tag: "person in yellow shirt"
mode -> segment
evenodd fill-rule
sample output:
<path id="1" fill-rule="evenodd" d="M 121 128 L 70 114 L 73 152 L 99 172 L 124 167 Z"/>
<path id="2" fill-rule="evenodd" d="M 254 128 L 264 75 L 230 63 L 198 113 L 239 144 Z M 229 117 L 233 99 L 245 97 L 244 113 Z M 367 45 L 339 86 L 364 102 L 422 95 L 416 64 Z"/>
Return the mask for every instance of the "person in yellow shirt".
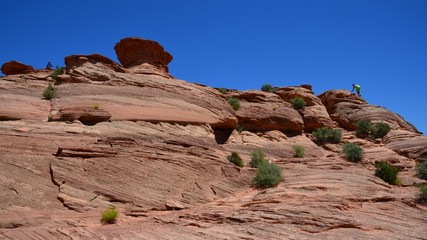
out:
<path id="1" fill-rule="evenodd" d="M 355 89 L 357 93 L 359 97 L 360 95 L 361 97 L 360 90 L 361 89 L 360 85 L 356 84 L 351 85 L 353 86 L 353 88 L 351 92 L 353 92 Z"/>

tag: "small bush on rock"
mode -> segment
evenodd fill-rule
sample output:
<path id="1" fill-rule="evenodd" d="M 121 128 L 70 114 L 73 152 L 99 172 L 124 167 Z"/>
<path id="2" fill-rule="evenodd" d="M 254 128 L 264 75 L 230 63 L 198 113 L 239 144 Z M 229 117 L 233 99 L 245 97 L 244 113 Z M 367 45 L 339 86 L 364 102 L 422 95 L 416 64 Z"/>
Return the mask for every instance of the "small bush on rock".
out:
<path id="1" fill-rule="evenodd" d="M 268 162 L 265 158 L 265 154 L 263 150 L 261 149 L 256 149 L 251 152 L 251 162 L 250 160 L 249 165 L 252 167 L 257 168 L 264 163 L 268 163 Z"/>
<path id="2" fill-rule="evenodd" d="M 47 88 L 44 90 L 42 95 L 44 99 L 50 100 L 51 99 L 54 97 L 54 88 L 52 84 L 49 84 Z"/>
<path id="3" fill-rule="evenodd" d="M 304 147 L 297 145 L 293 147 L 294 151 L 294 155 L 292 155 L 296 158 L 303 158 L 304 156 Z"/>
<path id="4" fill-rule="evenodd" d="M 327 127 L 324 127 L 317 129 L 312 133 L 315 138 L 316 138 L 316 142 L 321 145 L 322 145 L 326 143 L 338 143 L 341 141 L 342 135 L 341 131 L 338 129 L 332 129 Z"/>
<path id="5" fill-rule="evenodd" d="M 232 152 L 227 158 L 229 161 L 233 163 L 237 166 L 242 167 L 244 166 L 243 162 L 241 158 L 237 152 Z"/>
<path id="6" fill-rule="evenodd" d="M 356 135 L 363 138 L 370 137 L 374 139 L 381 138 L 388 134 L 388 133 L 391 129 L 389 125 L 390 124 L 380 122 L 371 124 L 370 120 L 364 119 L 365 120 L 360 120 L 356 122 Z"/>
<path id="7" fill-rule="evenodd" d="M 273 92 L 274 90 L 273 91 L 273 86 L 270 84 L 264 84 L 263 86 L 262 84 L 261 90 L 267 92 Z"/>
<path id="8" fill-rule="evenodd" d="M 417 176 L 422 179 L 427 180 L 427 161 L 423 161 L 425 162 L 419 163 L 416 164 Z"/>
<path id="9" fill-rule="evenodd" d="M 372 126 L 370 120 L 364 119 L 365 120 L 360 120 L 356 122 L 356 135 L 361 137 L 365 137 L 369 136 L 370 132 L 371 132 L 371 128 Z"/>
<path id="10" fill-rule="evenodd" d="M 425 185 L 423 185 L 419 187 L 420 195 L 419 199 L 420 199 L 421 202 L 426 203 L 427 203 L 427 186 Z"/>
<path id="11" fill-rule="evenodd" d="M 299 110 L 303 110 L 306 105 L 306 103 L 304 99 L 302 98 L 298 98 L 299 97 L 295 98 L 292 98 L 291 101 L 292 104 L 294 109 Z"/>
<path id="12" fill-rule="evenodd" d="M 118 213 L 114 206 L 111 206 L 102 212 L 101 218 L 101 222 L 104 223 L 110 224 L 115 223 L 118 216 Z"/>
<path id="13" fill-rule="evenodd" d="M 234 110 L 238 110 L 240 107 L 240 101 L 238 99 L 234 98 L 228 98 L 227 100 L 229 104 L 233 107 Z"/>
<path id="14" fill-rule="evenodd" d="M 361 147 L 354 143 L 345 143 L 342 150 L 347 160 L 353 162 L 360 162 L 363 158 L 363 150 Z"/>
<path id="15" fill-rule="evenodd" d="M 228 92 L 228 90 L 224 88 L 219 88 L 217 89 L 220 93 L 225 94 L 229 93 Z"/>
<path id="16" fill-rule="evenodd" d="M 378 123 L 374 123 L 371 128 L 371 137 L 375 139 L 379 138 L 383 138 L 384 136 L 388 134 L 388 133 L 391 129 L 389 125 L 390 124 L 380 122 Z"/>
<path id="17" fill-rule="evenodd" d="M 264 162 L 258 166 L 256 175 L 253 180 L 253 185 L 258 188 L 268 188 L 277 186 L 283 179 L 282 176 L 282 169 L 275 164 L 273 163 Z"/>
<path id="18" fill-rule="evenodd" d="M 52 75 L 52 78 L 55 79 L 56 79 L 58 75 L 60 75 L 64 73 L 64 68 L 60 67 L 56 67 L 56 69 Z"/>
<path id="19" fill-rule="evenodd" d="M 397 181 L 397 176 L 399 172 L 399 170 L 395 167 L 388 163 L 383 161 L 379 161 L 381 162 L 376 163 L 376 170 L 375 175 L 380 178 L 384 180 L 386 182 L 392 185 L 396 185 Z"/>

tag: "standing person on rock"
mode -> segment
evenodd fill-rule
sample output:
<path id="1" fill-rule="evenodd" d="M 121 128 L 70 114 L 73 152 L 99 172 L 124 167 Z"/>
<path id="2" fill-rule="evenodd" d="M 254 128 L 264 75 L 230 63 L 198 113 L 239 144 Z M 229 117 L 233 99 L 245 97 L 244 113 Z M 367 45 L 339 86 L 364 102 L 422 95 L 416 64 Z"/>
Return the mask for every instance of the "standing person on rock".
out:
<path id="1" fill-rule="evenodd" d="M 360 95 L 361 97 L 360 90 L 361 89 L 360 85 L 356 84 L 353 83 L 353 89 L 351 91 L 352 93 L 355 89 L 359 97 Z"/>

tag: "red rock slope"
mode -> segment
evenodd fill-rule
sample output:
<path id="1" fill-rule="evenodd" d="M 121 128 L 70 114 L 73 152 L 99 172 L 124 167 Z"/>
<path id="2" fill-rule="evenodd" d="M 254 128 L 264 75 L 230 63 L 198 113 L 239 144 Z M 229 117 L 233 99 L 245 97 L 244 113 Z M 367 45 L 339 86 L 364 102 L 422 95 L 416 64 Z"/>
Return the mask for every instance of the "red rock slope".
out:
<path id="1" fill-rule="evenodd" d="M 50 100 L 43 99 L 42 92 L 53 80 L 51 71 L 14 72 L 0 78 L 0 213 L 0 239 L 425 239 L 427 222 L 426 207 L 416 201 L 418 190 L 414 185 L 427 183 L 415 176 L 415 162 L 427 159 L 427 138 L 400 116 L 383 108 L 370 105 L 362 99 L 343 90 L 332 90 L 315 97 L 310 86 L 277 88 L 275 93 L 256 91 L 233 91 L 223 94 L 212 88 L 175 79 L 168 72 L 167 65 L 173 58 L 158 43 L 138 38 L 122 39 L 115 47 L 121 65 L 99 54 L 69 56 L 65 58 L 65 73 L 55 78 L 55 97 Z M 251 150 L 263 148 L 268 159 L 283 168 L 284 181 L 277 187 L 264 190 L 253 189 L 250 182 L 256 171 L 248 166 Z M 361 119 L 386 122 L 393 128 L 385 138 L 371 141 L 355 137 L 354 123 Z M 374 176 L 375 161 L 388 161 L 401 169 L 399 176 L 403 186 L 391 186 Z M 312 131 L 323 126 L 340 128 L 343 132 L 342 142 L 321 147 L 313 143 Z M 347 142 L 356 142 L 366 151 L 362 163 L 348 163 L 341 154 L 341 146 Z M 117 224 L 103 225 L 100 221 L 100 212 L 112 204 L 120 213 Z M 246 167 L 238 168 L 226 158 L 234 150 L 242 156 Z M 293 110 L 289 100 L 296 97 L 304 98 L 308 106 L 302 111 Z M 293 158 L 293 148 L 296 144 L 305 148 L 305 158 Z M 239 99 L 242 107 L 235 111 L 226 101 L 230 96 Z"/>

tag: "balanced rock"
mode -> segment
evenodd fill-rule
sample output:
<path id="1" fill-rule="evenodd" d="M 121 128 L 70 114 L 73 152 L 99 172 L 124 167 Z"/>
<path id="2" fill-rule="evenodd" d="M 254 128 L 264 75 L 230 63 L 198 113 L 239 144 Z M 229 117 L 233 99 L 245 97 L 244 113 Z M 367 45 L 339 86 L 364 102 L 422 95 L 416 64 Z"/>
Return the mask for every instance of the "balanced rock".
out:
<path id="1" fill-rule="evenodd" d="M 173 78 L 168 72 L 168 65 L 172 60 L 172 55 L 165 51 L 161 45 L 155 41 L 142 39 L 143 38 L 125 38 L 120 41 L 116 44 L 114 48 L 116 52 L 118 58 L 121 64 L 135 74 L 150 74 L 159 75 L 168 78 Z"/>

